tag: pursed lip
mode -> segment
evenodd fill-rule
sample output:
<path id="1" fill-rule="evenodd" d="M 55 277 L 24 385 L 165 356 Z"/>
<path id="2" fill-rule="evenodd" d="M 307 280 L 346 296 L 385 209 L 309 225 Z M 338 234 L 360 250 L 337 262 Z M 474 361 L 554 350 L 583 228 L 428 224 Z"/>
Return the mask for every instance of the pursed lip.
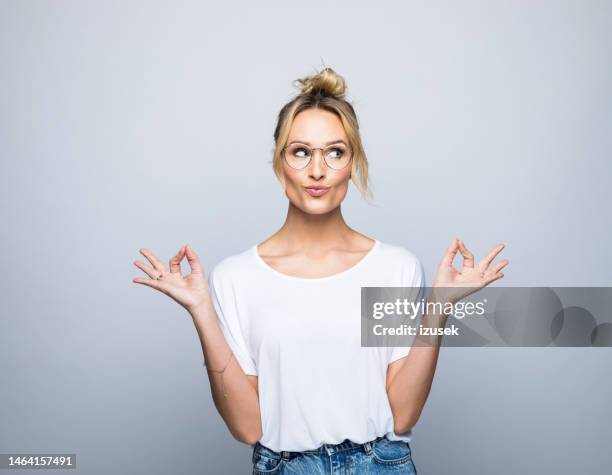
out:
<path id="1" fill-rule="evenodd" d="M 315 185 L 311 186 L 305 186 L 304 188 L 305 190 L 310 196 L 317 197 L 321 196 L 326 193 L 329 189 L 329 187 L 322 186 L 318 185 Z"/>

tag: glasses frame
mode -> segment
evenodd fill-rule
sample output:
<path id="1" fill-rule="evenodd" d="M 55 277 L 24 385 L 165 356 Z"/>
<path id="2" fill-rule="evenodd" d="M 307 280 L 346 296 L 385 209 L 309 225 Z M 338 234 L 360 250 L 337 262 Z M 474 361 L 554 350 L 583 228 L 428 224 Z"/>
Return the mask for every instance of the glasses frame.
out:
<path id="1" fill-rule="evenodd" d="M 353 151 L 351 147 L 345 144 L 350 153 L 349 160 L 346 165 L 340 168 L 336 168 L 332 167 L 327 163 L 324 151 L 326 149 L 333 148 L 334 144 L 328 146 L 323 148 L 320 147 L 314 148 L 300 142 L 296 142 L 289 144 L 285 145 L 281 150 L 281 155 L 284 160 L 290 168 L 297 170 L 302 170 L 308 167 L 311 163 L 315 155 L 314 153 L 317 149 L 321 151 L 321 156 L 327 168 L 335 171 L 339 171 L 344 169 L 352 162 L 353 156 Z M 292 166 L 289 162 L 286 157 L 286 150 L 289 146 L 299 144 L 310 151 L 310 157 L 307 162 L 303 167 L 299 168 Z"/>

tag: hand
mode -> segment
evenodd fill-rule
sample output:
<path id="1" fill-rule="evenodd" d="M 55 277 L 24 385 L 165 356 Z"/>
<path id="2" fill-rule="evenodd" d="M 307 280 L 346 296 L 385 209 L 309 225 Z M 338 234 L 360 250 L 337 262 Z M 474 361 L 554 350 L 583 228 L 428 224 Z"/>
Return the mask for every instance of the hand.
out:
<path id="1" fill-rule="evenodd" d="M 169 271 L 153 253 L 146 249 L 140 249 L 139 252 L 151 263 L 152 267 L 141 261 L 134 261 L 134 264 L 148 275 L 150 279 L 135 277 L 132 282 L 149 286 L 162 292 L 172 298 L 190 312 L 211 297 L 205 276 L 197 255 L 189 245 L 184 245 L 169 262 Z M 180 263 L 186 256 L 192 273 L 186 276 L 181 275 Z"/>
<path id="2" fill-rule="evenodd" d="M 467 249 L 462 240 L 454 239 L 440 263 L 433 284 L 433 292 L 437 297 L 445 301 L 456 302 L 496 280 L 501 278 L 505 275 L 499 271 L 510 262 L 507 258 L 490 268 L 492 260 L 504 249 L 504 244 L 498 244 L 474 267 L 474 255 Z M 453 267 L 453 261 L 458 251 L 462 253 L 463 259 L 463 268 L 459 271 Z"/>

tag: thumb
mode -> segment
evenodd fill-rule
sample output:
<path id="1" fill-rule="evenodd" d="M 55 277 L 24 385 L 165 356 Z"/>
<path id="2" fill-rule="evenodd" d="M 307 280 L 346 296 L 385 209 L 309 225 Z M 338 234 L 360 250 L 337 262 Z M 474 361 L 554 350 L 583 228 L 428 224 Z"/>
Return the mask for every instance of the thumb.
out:
<path id="1" fill-rule="evenodd" d="M 190 245 L 186 244 L 185 247 L 186 257 L 192 272 L 202 274 L 202 268 L 197 253 L 192 249 Z"/>

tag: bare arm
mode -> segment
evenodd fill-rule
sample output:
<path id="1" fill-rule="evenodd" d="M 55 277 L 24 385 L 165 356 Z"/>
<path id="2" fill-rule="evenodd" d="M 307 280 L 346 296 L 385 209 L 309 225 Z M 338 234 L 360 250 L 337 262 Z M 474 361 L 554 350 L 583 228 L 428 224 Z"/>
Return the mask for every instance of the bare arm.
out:
<path id="1" fill-rule="evenodd" d="M 437 364 L 442 336 L 421 336 L 417 334 L 408 355 L 390 364 L 387 371 L 387 392 L 394 419 L 394 430 L 397 434 L 406 432 L 416 424 L 424 407 L 431 388 Z M 430 296 L 428 302 L 455 302 L 502 277 L 501 269 L 509 263 L 506 258 L 489 269 L 491 262 L 504 247 L 498 244 L 475 268 L 473 255 L 460 240 L 455 239 L 448 249 L 439 266 L 432 289 L 438 293 Z M 438 312 L 432 312 L 423 316 L 421 323 L 423 327 L 444 328 L 448 317 Z M 464 259 L 463 268 L 460 272 L 452 266 L 456 251 L 460 251 Z M 444 307 L 441 305 L 434 308 Z"/>
<path id="2" fill-rule="evenodd" d="M 247 444 L 254 444 L 261 436 L 261 426 L 257 382 L 258 377 L 245 374 L 240 365 L 234 357 L 222 331 L 212 300 L 206 277 L 197 255 L 190 246 L 184 245 L 169 262 L 169 269 L 151 252 L 146 249 L 140 249 L 141 254 L 152 264 L 148 265 L 141 261 L 134 261 L 135 265 L 147 274 L 150 279 L 134 278 L 133 282 L 151 287 L 171 297 L 188 311 L 192 318 L 200 340 L 209 377 L 211 392 L 215 406 L 235 439 Z M 192 272 L 184 277 L 181 273 L 180 263 L 186 257 Z"/>
<path id="3" fill-rule="evenodd" d="M 399 433 L 406 432 L 416 424 L 428 397 L 432 384 L 438 360 L 441 336 L 416 336 L 408 355 L 390 364 L 387 371 L 387 392 L 394 418 L 394 432 Z M 422 326 L 435 327 L 445 327 L 447 316 L 429 313 L 421 321 Z"/>
<path id="4" fill-rule="evenodd" d="M 215 370 L 225 370 L 221 373 L 214 371 L 208 371 L 212 397 L 218 411 L 235 439 L 247 444 L 254 444 L 261 436 L 261 424 L 257 384 L 258 380 L 257 376 L 246 375 L 234 357 L 218 323 L 215 310 L 211 301 L 207 300 L 199 307 L 194 309 L 190 312 L 200 340 L 207 368 Z M 227 396 L 223 395 L 223 387 Z"/>

